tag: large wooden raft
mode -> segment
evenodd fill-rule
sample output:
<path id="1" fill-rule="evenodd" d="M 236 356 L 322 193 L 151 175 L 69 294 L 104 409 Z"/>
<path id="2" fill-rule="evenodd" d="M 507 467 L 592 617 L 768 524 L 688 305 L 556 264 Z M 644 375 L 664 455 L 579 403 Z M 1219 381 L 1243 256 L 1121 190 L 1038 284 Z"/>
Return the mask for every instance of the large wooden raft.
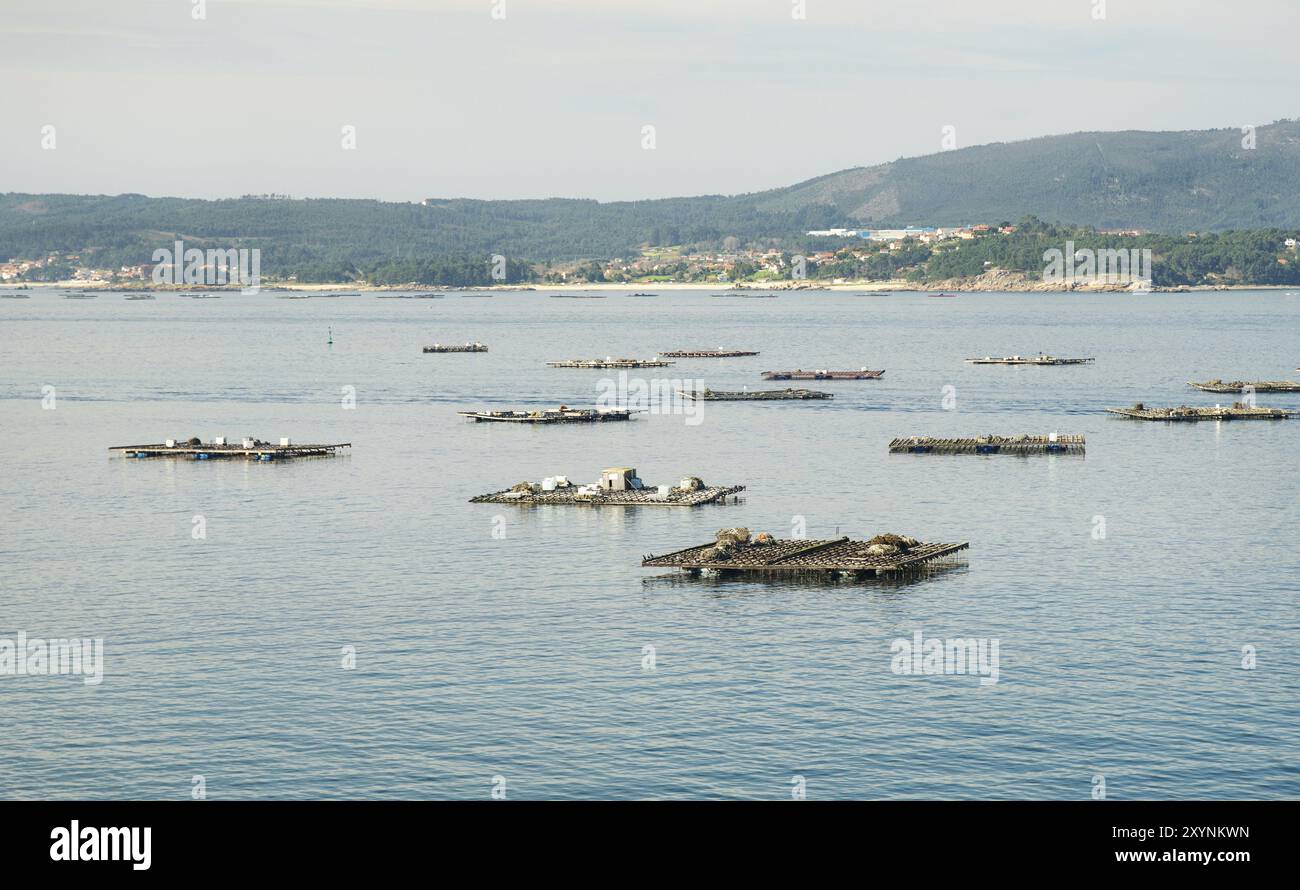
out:
<path id="1" fill-rule="evenodd" d="M 1240 393 L 1248 391 L 1261 392 L 1300 392 L 1300 383 L 1292 381 L 1243 381 L 1239 380 L 1226 382 L 1218 379 L 1202 382 L 1189 381 L 1188 385 L 1203 391 L 1215 393 Z"/>
<path id="2" fill-rule="evenodd" d="M 783 539 L 764 544 L 750 543 L 721 558 L 715 554 L 717 544 L 704 544 L 662 555 L 643 556 L 642 566 L 649 568 L 676 568 L 692 573 L 702 572 L 784 575 L 841 573 L 861 577 L 878 577 L 920 570 L 925 566 L 969 548 L 969 543 L 919 543 L 904 550 L 889 554 L 868 553 L 871 543 L 842 537 L 828 540 Z"/>
<path id="3" fill-rule="evenodd" d="M 153 444 L 111 447 L 109 451 L 122 453 L 129 458 L 180 457 L 201 460 L 241 458 L 250 460 L 269 461 L 307 457 L 330 456 L 350 447 L 350 443 L 325 444 L 274 444 L 253 439 L 232 443 L 211 442 L 203 443 L 192 439 Z"/>
<path id="4" fill-rule="evenodd" d="M 784 390 L 742 391 L 717 391 L 708 388 L 701 390 L 679 390 L 678 395 L 696 401 L 769 401 L 792 400 L 824 400 L 833 399 L 833 394 L 813 390 L 788 388 Z"/>
<path id="5" fill-rule="evenodd" d="M 662 351 L 658 353 L 661 357 L 672 358 L 708 358 L 753 356 L 758 355 L 759 351 L 717 349 L 719 350 L 690 350 Z"/>
<path id="6" fill-rule="evenodd" d="M 1096 360 L 1092 357 L 1078 358 L 1061 358 L 1040 353 L 1036 356 L 1026 356 L 1015 355 L 1003 357 L 988 356 L 964 359 L 966 363 L 981 365 L 1019 365 L 1042 366 L 1076 365 L 1092 363 Z"/>
<path id="7" fill-rule="evenodd" d="M 1042 454 L 1083 454 L 1085 450 L 1085 438 L 1081 435 L 1062 435 L 1032 436 L 1028 435 L 1006 436 L 987 435 L 973 438 L 936 438 L 915 436 L 895 439 L 889 443 L 889 453 L 938 454 L 1006 454 L 1019 455 Z"/>
<path id="8" fill-rule="evenodd" d="M 422 351 L 426 354 L 433 353 L 438 353 L 442 354 L 451 353 L 485 353 L 489 351 L 487 346 L 481 343 L 476 342 L 472 343 L 468 342 L 462 345 L 445 345 L 436 343 L 431 346 L 425 346 Z"/>
<path id="9" fill-rule="evenodd" d="M 624 369 L 665 367 L 673 365 L 673 361 L 653 359 L 612 358 L 583 360 L 581 359 L 552 361 L 546 363 L 549 367 L 558 368 L 585 369 Z"/>
<path id="10" fill-rule="evenodd" d="M 626 421 L 632 417 L 631 410 L 619 409 L 572 409 L 562 405 L 560 408 L 529 411 L 523 410 L 491 411 L 460 411 L 458 415 L 477 422 L 497 422 L 531 424 L 590 423 Z"/>
<path id="11" fill-rule="evenodd" d="M 665 506 L 692 507 L 715 503 L 725 503 L 727 497 L 744 491 L 745 486 L 710 486 L 689 492 L 674 487 L 667 495 L 660 495 L 656 487 L 637 490 L 578 492 L 576 487 L 546 491 L 527 492 L 511 489 L 477 496 L 471 499 L 470 503 L 500 503 L 527 506 Z"/>
<path id="12" fill-rule="evenodd" d="M 1291 412 L 1280 409 L 1262 407 L 1254 407 L 1238 402 L 1227 408 L 1221 406 L 1205 407 L 1184 406 L 1160 408 L 1150 408 L 1139 402 L 1131 408 L 1107 408 L 1107 412 L 1131 419 L 1173 422 L 1190 422 L 1210 420 L 1263 419 L 1285 419 L 1291 416 Z"/>
<path id="13" fill-rule="evenodd" d="M 880 379 L 885 372 L 884 370 L 869 370 L 864 367 L 858 370 L 796 370 L 766 371 L 762 373 L 763 379 L 772 380 L 871 380 Z"/>
<path id="14" fill-rule="evenodd" d="M 597 482 L 575 486 L 566 476 L 550 476 L 539 482 L 521 482 L 508 489 L 477 496 L 471 499 L 471 503 L 508 503 L 523 505 L 635 506 L 673 506 L 692 507 L 710 503 L 724 503 L 727 497 L 743 491 L 745 486 L 708 486 L 698 476 L 684 476 L 678 485 L 651 485 L 640 479 L 634 467 L 621 466 L 603 469 Z"/>

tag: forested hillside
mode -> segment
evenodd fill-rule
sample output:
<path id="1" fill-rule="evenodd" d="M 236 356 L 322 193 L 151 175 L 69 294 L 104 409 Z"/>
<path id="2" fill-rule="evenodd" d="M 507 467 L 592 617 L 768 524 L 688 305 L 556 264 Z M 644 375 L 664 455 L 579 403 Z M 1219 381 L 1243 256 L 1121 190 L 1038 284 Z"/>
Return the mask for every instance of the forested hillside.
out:
<path id="1" fill-rule="evenodd" d="M 333 199 L 313 200 L 255 197 L 215 201 L 141 196 L 0 195 L 0 259 L 41 257 L 53 251 L 80 253 L 85 264 L 109 267 L 149 261 L 153 250 L 179 236 L 193 246 L 260 247 L 264 273 L 307 281 L 344 280 L 474 282 L 483 277 L 484 256 L 500 253 L 511 260 L 511 280 L 519 280 L 529 264 L 635 256 L 647 245 L 693 245 L 703 249 L 764 245 L 804 251 L 819 246 L 805 231 L 838 226 L 952 225 L 1017 220 L 1032 214 L 1044 220 L 1102 228 L 1142 229 L 1162 233 L 1300 227 L 1300 122 L 1284 121 L 1259 128 L 1249 149 L 1239 129 L 1179 132 L 1082 133 L 961 149 L 828 175 L 786 188 L 753 194 L 603 203 L 574 199 L 511 201 L 439 199 L 407 203 Z"/>

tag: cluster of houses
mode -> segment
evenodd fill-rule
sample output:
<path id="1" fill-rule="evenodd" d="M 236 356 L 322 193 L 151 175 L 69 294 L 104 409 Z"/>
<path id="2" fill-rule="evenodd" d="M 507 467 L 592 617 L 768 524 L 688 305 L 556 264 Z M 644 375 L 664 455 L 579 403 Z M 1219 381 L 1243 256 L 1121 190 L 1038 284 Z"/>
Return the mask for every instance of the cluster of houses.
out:
<path id="1" fill-rule="evenodd" d="M 0 281 L 10 281 L 19 279 L 26 272 L 34 268 L 38 268 L 44 265 L 44 261 L 22 261 L 11 258 L 8 262 L 0 263 Z"/>
<path id="2" fill-rule="evenodd" d="M 55 253 L 40 259 L 24 260 L 13 258 L 0 264 L 0 282 L 12 282 L 22 280 L 23 276 L 32 270 L 44 268 L 48 266 L 69 265 L 73 267 L 72 280 L 87 282 L 110 282 L 115 280 L 130 279 L 148 280 L 152 275 L 154 264 L 148 263 L 126 266 L 121 266 L 118 270 L 93 268 L 78 265 L 80 254 L 70 254 L 62 255 Z"/>
<path id="3" fill-rule="evenodd" d="M 602 264 L 606 279 L 610 281 L 648 279 L 683 282 L 716 281 L 729 281 L 738 266 L 744 266 L 747 274 L 782 279 L 790 277 L 791 266 L 795 259 L 795 253 L 774 248 L 746 250 L 732 250 L 713 253 L 667 254 L 654 253 L 632 259 L 620 258 Z M 575 278 L 571 272 L 553 268 L 544 279 L 561 282 Z M 816 260 L 810 254 L 807 259 Z"/>
<path id="4" fill-rule="evenodd" d="M 984 224 L 949 227 L 932 227 L 910 226 L 899 229 L 858 229 L 836 228 L 806 231 L 806 235 L 812 237 L 858 238 L 879 242 L 890 242 L 893 250 L 893 243 L 900 243 L 910 238 L 924 244 L 953 239 L 973 239 L 979 235 L 995 231 L 994 227 Z M 1003 234 L 1010 234 L 1016 231 L 1016 226 L 1003 226 L 995 230 Z"/>

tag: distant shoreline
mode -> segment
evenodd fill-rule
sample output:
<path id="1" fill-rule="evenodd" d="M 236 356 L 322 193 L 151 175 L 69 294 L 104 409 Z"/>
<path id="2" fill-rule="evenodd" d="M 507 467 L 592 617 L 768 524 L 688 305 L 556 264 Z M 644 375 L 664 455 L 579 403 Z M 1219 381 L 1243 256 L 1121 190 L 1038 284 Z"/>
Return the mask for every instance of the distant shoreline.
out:
<path id="1" fill-rule="evenodd" d="M 278 291 L 308 293 L 352 292 L 375 293 L 420 291 L 450 293 L 467 292 L 513 292 L 568 293 L 588 291 L 620 292 L 703 291 L 714 293 L 782 292 L 823 291 L 944 293 L 1015 292 L 1055 294 L 1070 293 L 1132 293 L 1132 287 L 1099 283 L 1066 288 L 1031 279 L 1023 279 L 1004 273 L 993 277 L 925 283 L 900 280 L 892 281 L 835 282 L 785 281 L 736 285 L 724 282 L 624 283 L 606 282 L 592 283 L 488 285 L 458 287 L 446 285 L 407 284 L 403 285 L 329 284 L 282 282 L 263 284 L 260 291 L 267 294 Z M 150 282 L 137 285 L 78 281 L 18 282 L 0 284 L 0 290 L 43 289 L 55 289 L 112 292 L 188 293 L 238 291 L 239 287 L 194 285 L 182 287 L 154 285 Z M 1298 285 L 1250 284 L 1228 285 L 1185 285 L 1173 287 L 1152 286 L 1149 291 L 1167 293 L 1248 290 L 1300 290 Z"/>

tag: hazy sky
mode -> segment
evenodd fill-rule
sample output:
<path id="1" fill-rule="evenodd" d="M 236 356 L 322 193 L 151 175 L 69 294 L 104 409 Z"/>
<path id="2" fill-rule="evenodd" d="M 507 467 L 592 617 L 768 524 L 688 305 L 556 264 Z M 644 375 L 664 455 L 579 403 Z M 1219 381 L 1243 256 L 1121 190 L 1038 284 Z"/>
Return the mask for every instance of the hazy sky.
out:
<path id="1" fill-rule="evenodd" d="M 0 0 L 0 191 L 106 193 L 218 197 L 257 193 L 417 200 L 426 197 L 594 197 L 602 200 L 761 190 L 850 167 L 937 151 L 945 124 L 955 127 L 958 146 L 1083 130 L 1232 128 L 1300 115 L 1299 2 L 1291 0 L 1104 0 L 1105 19 L 1093 18 L 1096 0 L 805 0 L 806 18 L 795 18 L 796 0 L 205 0 L 206 19 L 193 17 L 198 0 Z M 342 148 L 342 127 L 355 126 L 356 150 Z M 655 149 L 642 149 L 644 125 L 655 126 Z M 54 150 L 41 148 L 45 126 L 54 126 Z"/>

